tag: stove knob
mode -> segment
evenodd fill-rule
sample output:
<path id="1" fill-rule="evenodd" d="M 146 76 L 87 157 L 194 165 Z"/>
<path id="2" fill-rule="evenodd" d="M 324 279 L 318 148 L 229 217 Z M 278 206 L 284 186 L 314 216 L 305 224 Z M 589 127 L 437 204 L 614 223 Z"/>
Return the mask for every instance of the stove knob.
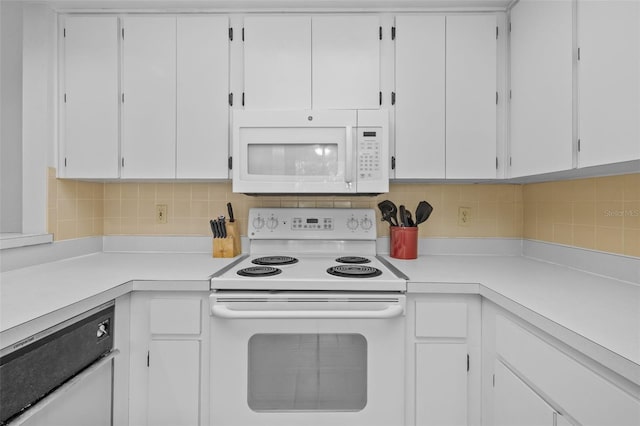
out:
<path id="1" fill-rule="evenodd" d="M 272 217 L 268 219 L 266 223 L 267 228 L 271 230 L 275 229 L 278 225 L 278 219 L 274 217 Z"/>
<path id="2" fill-rule="evenodd" d="M 371 229 L 373 224 L 371 220 L 367 217 L 365 217 L 361 222 L 361 226 L 364 230 L 368 230 Z"/>
<path id="3" fill-rule="evenodd" d="M 258 230 L 262 228 L 265 224 L 265 222 L 263 218 L 261 217 L 256 217 L 253 221 L 253 227 Z"/>
<path id="4" fill-rule="evenodd" d="M 358 220 L 352 217 L 347 221 L 347 225 L 348 229 L 352 230 L 356 230 L 358 226 Z"/>

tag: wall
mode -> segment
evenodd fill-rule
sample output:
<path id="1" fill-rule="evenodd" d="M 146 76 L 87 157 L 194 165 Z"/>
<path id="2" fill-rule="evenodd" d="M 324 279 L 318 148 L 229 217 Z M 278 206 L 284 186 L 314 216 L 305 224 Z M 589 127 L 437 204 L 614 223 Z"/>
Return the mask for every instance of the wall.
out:
<path id="1" fill-rule="evenodd" d="M 616 176 L 552 182 L 525 185 L 523 189 L 524 211 L 524 221 L 523 238 L 539 240 L 608 252 L 640 257 L 640 173 Z"/>
<path id="2" fill-rule="evenodd" d="M 1 1 L 0 6 L 0 109 L 0 192 L 1 196 L 0 205 L 0 232 L 21 232 L 22 228 L 22 73 L 22 5 L 15 1 Z"/>

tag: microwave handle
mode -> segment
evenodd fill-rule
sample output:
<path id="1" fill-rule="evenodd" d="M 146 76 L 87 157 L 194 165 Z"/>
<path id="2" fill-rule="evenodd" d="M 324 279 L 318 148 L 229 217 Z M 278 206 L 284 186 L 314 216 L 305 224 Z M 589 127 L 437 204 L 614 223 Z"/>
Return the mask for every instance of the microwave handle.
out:
<path id="1" fill-rule="evenodd" d="M 350 187 L 353 182 L 353 170 L 354 166 L 353 161 L 353 148 L 353 130 L 352 126 L 346 126 L 346 147 L 345 145 L 346 153 L 345 181 Z"/>
<path id="2" fill-rule="evenodd" d="M 224 305 L 212 305 L 211 312 L 213 316 L 230 319 L 385 319 L 397 317 L 404 314 L 404 307 L 398 304 L 394 304 L 380 310 L 272 310 L 233 310 Z"/>

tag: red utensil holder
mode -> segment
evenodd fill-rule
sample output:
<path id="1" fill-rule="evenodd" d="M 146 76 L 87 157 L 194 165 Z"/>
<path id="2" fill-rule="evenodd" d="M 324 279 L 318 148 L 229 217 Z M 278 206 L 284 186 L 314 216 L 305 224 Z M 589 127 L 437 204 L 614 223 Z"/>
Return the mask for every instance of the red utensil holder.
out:
<path id="1" fill-rule="evenodd" d="M 391 257 L 401 259 L 416 259 L 418 250 L 418 227 L 408 227 L 392 226 L 390 229 L 390 253 Z"/>

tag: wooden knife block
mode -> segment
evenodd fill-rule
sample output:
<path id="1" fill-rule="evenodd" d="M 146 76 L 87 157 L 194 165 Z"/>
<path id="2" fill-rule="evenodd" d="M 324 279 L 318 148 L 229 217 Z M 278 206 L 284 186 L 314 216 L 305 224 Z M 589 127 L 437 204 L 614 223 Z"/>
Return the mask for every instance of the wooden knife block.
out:
<path id="1" fill-rule="evenodd" d="M 241 254 L 241 242 L 240 235 L 235 222 L 227 222 L 226 225 L 227 238 L 213 238 L 213 257 L 218 258 L 231 258 Z"/>

